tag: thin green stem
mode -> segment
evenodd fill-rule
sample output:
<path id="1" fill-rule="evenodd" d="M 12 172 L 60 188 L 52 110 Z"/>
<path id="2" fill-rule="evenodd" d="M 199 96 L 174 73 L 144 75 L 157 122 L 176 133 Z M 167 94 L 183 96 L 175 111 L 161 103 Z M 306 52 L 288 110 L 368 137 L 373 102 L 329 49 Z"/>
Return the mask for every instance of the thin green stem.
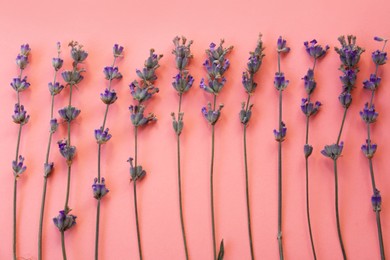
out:
<path id="1" fill-rule="evenodd" d="M 381 224 L 380 215 L 380 211 L 378 210 L 374 213 L 376 213 L 376 217 L 378 233 L 379 243 L 380 246 L 381 260 L 385 260 L 385 255 L 384 244 L 383 240 Z"/>
<path id="2" fill-rule="evenodd" d="M 212 125 L 212 141 L 211 154 L 210 175 L 210 189 L 211 205 L 212 225 L 212 230 L 213 248 L 214 260 L 218 259 L 217 258 L 216 242 L 215 225 L 214 201 L 214 186 L 213 182 L 214 178 L 214 157 L 215 129 L 215 125 Z M 213 100 L 213 110 L 217 109 L 216 108 L 216 95 L 214 95 Z"/>
<path id="3" fill-rule="evenodd" d="M 16 218 L 17 210 L 16 212 L 17 206 L 17 177 L 15 177 L 14 182 L 14 186 L 13 203 L 13 259 L 16 260 L 17 260 L 16 244 L 17 238 L 16 240 L 17 231 Z"/>
<path id="4" fill-rule="evenodd" d="M 62 250 L 63 260 L 66 260 L 67 259 L 66 252 L 65 242 L 64 235 L 64 231 L 61 231 L 61 242 Z"/>
<path id="5" fill-rule="evenodd" d="M 343 256 L 343 259 L 346 260 L 347 258 L 343 243 L 340 225 L 339 214 L 338 195 L 338 183 L 337 164 L 337 159 L 334 159 L 334 165 L 335 183 L 335 208 L 336 212 L 337 228 L 339 241 Z"/>
<path id="6" fill-rule="evenodd" d="M 138 246 L 139 256 L 140 260 L 142 260 L 141 240 L 140 235 L 139 225 L 138 214 L 137 201 L 136 184 L 137 181 L 135 179 L 133 182 L 134 200 L 135 217 L 136 221 L 136 226 L 137 234 Z"/>
<path id="7" fill-rule="evenodd" d="M 306 144 L 308 144 L 309 138 L 309 116 L 306 116 Z"/>
<path id="8" fill-rule="evenodd" d="M 310 237 L 311 245 L 314 259 L 316 260 L 317 259 L 315 250 L 314 241 L 312 233 L 311 223 L 310 216 L 310 212 L 309 193 L 309 173 L 308 162 L 308 158 L 305 159 L 306 171 L 306 209 L 308 225 Z"/>
<path id="9" fill-rule="evenodd" d="M 96 220 L 96 228 L 95 245 L 95 260 L 97 260 L 99 257 L 98 251 L 99 249 L 99 232 L 100 214 L 100 205 L 101 201 L 102 200 L 98 199 L 97 209 Z"/>
<path id="10" fill-rule="evenodd" d="M 344 112 L 341 125 L 338 136 L 336 144 L 339 144 L 341 136 L 345 121 L 348 109 L 346 106 L 344 109 Z"/>
<path id="11" fill-rule="evenodd" d="M 101 177 L 101 144 L 98 144 L 98 175 L 97 180 L 98 178 L 98 183 L 100 183 Z"/>
<path id="12" fill-rule="evenodd" d="M 69 163 L 68 165 L 67 181 L 66 198 L 64 208 L 65 214 L 66 214 L 70 211 L 69 208 L 68 204 L 69 198 L 70 185 L 71 173 L 71 166 Z"/>
<path id="13" fill-rule="evenodd" d="M 19 151 L 20 145 L 21 135 L 23 124 L 19 124 L 18 136 L 17 141 L 16 154 L 15 158 L 16 164 L 18 163 Z"/>
<path id="14" fill-rule="evenodd" d="M 282 141 L 281 139 L 278 143 L 278 233 L 277 237 L 279 246 L 279 252 L 280 260 L 284 259 L 283 251 L 282 236 Z M 279 90 L 279 133 L 282 133 L 282 90 Z M 280 56 L 279 54 L 278 57 Z"/>
<path id="15" fill-rule="evenodd" d="M 244 159 L 245 171 L 246 191 L 246 197 L 247 215 L 248 233 L 249 237 L 250 251 L 251 255 L 251 259 L 254 260 L 254 254 L 252 236 L 251 221 L 250 206 L 249 187 L 248 165 L 247 160 L 247 141 L 246 139 L 247 125 L 244 125 L 244 132 L 243 136 L 244 140 Z"/>
<path id="16" fill-rule="evenodd" d="M 38 244 L 38 259 L 41 260 L 42 258 L 42 243 L 43 225 L 43 219 L 44 215 L 45 201 L 47 185 L 47 177 L 44 177 L 43 191 L 42 194 L 41 207 L 39 225 Z"/>

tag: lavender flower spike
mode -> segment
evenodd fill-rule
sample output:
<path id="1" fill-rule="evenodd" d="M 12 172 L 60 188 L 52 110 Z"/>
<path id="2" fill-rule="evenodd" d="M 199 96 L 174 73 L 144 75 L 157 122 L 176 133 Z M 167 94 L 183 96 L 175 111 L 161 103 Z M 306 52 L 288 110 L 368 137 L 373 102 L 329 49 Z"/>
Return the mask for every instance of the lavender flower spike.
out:
<path id="1" fill-rule="evenodd" d="M 324 156 L 328 157 L 334 160 L 337 160 L 341 155 L 343 148 L 343 142 L 342 142 L 339 144 L 326 145 L 322 151 L 321 152 Z"/>
<path id="2" fill-rule="evenodd" d="M 53 222 L 60 232 L 62 232 L 66 231 L 72 227 L 76 224 L 76 221 L 75 221 L 77 217 L 73 215 L 66 213 L 64 212 L 66 211 L 61 210 L 59 213 L 59 215 L 57 217 L 53 218 Z"/>

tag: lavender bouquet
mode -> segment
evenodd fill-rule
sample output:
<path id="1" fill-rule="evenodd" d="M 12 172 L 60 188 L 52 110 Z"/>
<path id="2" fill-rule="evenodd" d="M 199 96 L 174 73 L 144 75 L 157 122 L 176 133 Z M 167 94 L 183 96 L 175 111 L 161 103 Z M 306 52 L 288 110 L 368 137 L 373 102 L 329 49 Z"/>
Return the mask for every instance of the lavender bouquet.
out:
<path id="1" fill-rule="evenodd" d="M 282 234 L 282 143 L 285 138 L 287 130 L 286 126 L 282 119 L 282 101 L 283 91 L 288 87 L 289 81 L 285 79 L 284 73 L 281 70 L 281 55 L 286 54 L 291 50 L 287 45 L 286 40 L 280 36 L 277 41 L 278 66 L 278 70 L 275 74 L 274 85 L 276 89 L 279 93 L 279 117 L 278 130 L 274 129 L 273 131 L 275 139 L 278 143 L 278 232 L 277 236 L 279 247 L 279 253 L 280 259 L 284 259 L 283 253 Z"/>
<path id="2" fill-rule="evenodd" d="M 71 48 L 71 56 L 73 60 L 72 66 L 72 70 L 62 72 L 62 77 L 65 82 L 67 87 L 69 87 L 69 104 L 58 111 L 60 116 L 67 125 L 67 139 L 58 142 L 59 150 L 61 154 L 66 160 L 68 170 L 67 177 L 67 182 L 66 195 L 64 209 L 60 211 L 57 217 L 53 218 L 53 222 L 61 233 L 61 239 L 63 259 L 67 259 L 66 252 L 64 233 L 66 231 L 75 225 L 76 215 L 69 214 L 71 210 L 68 206 L 70 189 L 70 183 L 72 164 L 76 151 L 76 147 L 71 145 L 71 122 L 76 119 L 80 112 L 80 110 L 72 106 L 72 98 L 73 88 L 78 86 L 78 85 L 83 79 L 82 73 L 85 72 L 85 68 L 79 68 L 79 65 L 87 58 L 88 54 L 78 42 L 73 41 L 68 44 Z"/>
<path id="3" fill-rule="evenodd" d="M 221 103 L 218 108 L 216 106 L 217 96 L 223 88 L 226 82 L 224 75 L 230 65 L 230 63 L 226 56 L 233 49 L 233 45 L 227 48 L 223 47 L 224 40 L 221 40 L 220 44 L 216 49 L 216 45 L 213 43 L 210 44 L 210 48 L 206 51 L 208 58 L 203 64 L 207 72 L 207 83 L 203 77 L 200 83 L 200 88 L 213 95 L 213 105 L 209 102 L 207 106 L 202 108 L 202 113 L 207 122 L 212 126 L 211 155 L 210 178 L 211 213 L 212 227 L 213 250 L 214 256 L 214 260 L 218 259 L 219 260 L 223 259 L 224 253 L 224 245 L 222 239 L 220 246 L 219 253 L 217 259 L 216 240 L 215 231 L 214 208 L 213 176 L 214 172 L 214 152 L 215 130 L 215 126 L 220 116 L 221 110 L 223 106 Z"/>
<path id="4" fill-rule="evenodd" d="M 174 78 L 172 85 L 178 94 L 179 96 L 179 103 L 178 108 L 177 121 L 174 113 L 171 114 L 173 119 L 173 128 L 176 134 L 177 140 L 177 152 L 178 174 L 179 206 L 180 210 L 180 214 L 181 228 L 185 253 L 186 259 L 188 260 L 188 251 L 185 230 L 183 214 L 181 184 L 181 172 L 180 149 L 180 137 L 184 124 L 183 120 L 184 114 L 181 110 L 181 106 L 183 94 L 187 92 L 193 85 L 194 79 L 186 68 L 193 57 L 191 52 L 190 47 L 193 41 L 189 41 L 187 45 L 186 44 L 187 40 L 183 35 L 181 39 L 177 36 L 173 40 L 175 47 L 175 49 L 171 52 L 175 55 L 176 67 L 179 71 L 177 75 Z"/>
<path id="5" fill-rule="evenodd" d="M 16 248 L 17 240 L 17 228 L 16 224 L 17 212 L 17 182 L 21 174 L 26 170 L 26 166 L 24 164 L 24 157 L 19 154 L 19 150 L 22 130 L 23 126 L 28 123 L 30 117 L 27 113 L 20 101 L 20 92 L 26 90 L 31 85 L 27 81 L 27 76 L 23 77 L 23 72 L 29 62 L 28 57 L 31 51 L 29 44 L 21 45 L 20 53 L 16 56 L 16 63 L 20 71 L 18 76 L 11 81 L 11 87 L 16 91 L 17 97 L 17 103 L 15 104 L 14 113 L 12 116 L 13 122 L 19 125 L 18 137 L 17 140 L 15 160 L 12 161 L 12 165 L 14 177 L 14 185 L 13 208 L 13 259 L 16 260 L 17 258 L 17 252 Z"/>
<path id="6" fill-rule="evenodd" d="M 317 42 L 314 38 L 310 43 L 306 41 L 304 44 L 306 51 L 313 60 L 313 65 L 311 69 L 308 69 L 307 74 L 302 78 L 304 81 L 304 86 L 307 96 L 307 97 L 302 99 L 301 108 L 302 112 L 306 117 L 306 127 L 305 144 L 303 149 L 305 158 L 306 180 L 306 211 L 312 251 L 314 259 L 317 259 L 315 250 L 314 241 L 312 233 L 310 217 L 309 198 L 309 163 L 308 163 L 310 155 L 312 154 L 313 148 L 309 143 L 309 119 L 313 116 L 318 113 L 321 104 L 318 100 L 315 103 L 311 102 L 311 96 L 315 89 L 317 85 L 316 80 L 315 82 L 314 72 L 316 65 L 317 60 L 318 60 L 325 56 L 330 46 L 326 45 L 324 49 L 322 46 L 317 44 Z"/>
<path id="7" fill-rule="evenodd" d="M 249 189 L 248 162 L 247 164 L 247 138 L 246 140 L 247 129 L 252 113 L 253 104 L 250 104 L 250 99 L 254 92 L 257 87 L 257 83 L 254 81 L 254 77 L 260 68 L 263 58 L 266 55 L 263 53 L 264 49 L 262 39 L 261 40 L 262 35 L 260 33 L 256 48 L 253 52 L 250 52 L 250 56 L 248 60 L 246 71 L 242 74 L 242 83 L 245 90 L 247 94 L 247 101 L 242 103 L 242 107 L 239 115 L 240 121 L 243 125 L 244 129 L 243 130 L 244 156 L 245 173 L 246 189 L 246 201 L 247 209 L 248 229 L 249 241 L 251 257 L 252 260 L 254 259 L 254 255 L 252 237 L 251 221 L 250 212 Z"/>
<path id="8" fill-rule="evenodd" d="M 344 260 L 347 258 L 344 247 L 342 237 L 339 217 L 338 198 L 338 183 L 337 160 L 340 156 L 343 149 L 344 143 L 340 141 L 341 136 L 347 113 L 349 107 L 352 101 L 352 97 L 351 93 L 356 81 L 357 75 L 359 71 L 358 64 L 360 57 L 364 50 L 356 44 L 356 37 L 352 35 L 348 35 L 346 40 L 345 36 L 340 36 L 338 39 L 341 45 L 341 48 L 335 47 L 335 50 L 339 55 L 341 62 L 340 70 L 343 74 L 340 78 L 342 85 L 342 91 L 339 96 L 339 100 L 344 109 L 344 112 L 341 125 L 336 143 L 330 145 L 326 145 L 321 152 L 324 156 L 328 157 L 333 160 L 335 183 L 335 204 L 337 227 L 339 241 Z"/>
<path id="9" fill-rule="evenodd" d="M 371 139 L 371 134 L 370 125 L 376 121 L 378 114 L 375 110 L 374 102 L 374 97 L 376 89 L 378 88 L 381 81 L 381 79 L 378 75 L 378 71 L 379 67 L 385 64 L 387 60 L 387 54 L 384 50 L 387 42 L 387 40 L 379 37 L 375 37 L 374 40 L 381 42 L 383 42 L 382 50 L 377 50 L 372 53 L 372 60 L 375 65 L 375 72 L 370 75 L 370 79 L 364 81 L 363 84 L 364 89 L 371 91 L 370 101 L 366 103 L 363 109 L 360 113 L 360 115 L 366 126 L 367 132 L 367 136 L 366 143 L 362 145 L 361 149 L 363 153 L 367 158 L 369 163 L 369 167 L 373 192 L 371 199 L 373 209 L 376 215 L 376 219 L 378 232 L 378 236 L 381 258 L 383 260 L 385 259 L 385 252 L 384 248 L 382 232 L 380 215 L 382 198 L 379 191 L 376 186 L 372 159 L 375 153 L 377 148 L 377 144 L 374 144 Z"/>
<path id="10" fill-rule="evenodd" d="M 48 144 L 46 152 L 46 157 L 43 169 L 43 185 L 41 207 L 39 224 L 38 243 L 38 259 L 41 260 L 42 258 L 42 233 L 45 203 L 47 185 L 47 181 L 51 174 L 53 170 L 54 166 L 54 162 L 49 162 L 49 158 L 51 149 L 52 136 L 56 131 L 58 127 L 57 119 L 53 116 L 54 104 L 54 97 L 60 93 L 63 90 L 64 86 L 60 84 L 57 80 L 57 74 L 63 65 L 63 61 L 60 57 L 61 50 L 61 46 L 59 42 L 57 44 L 57 57 L 52 59 L 52 65 L 54 69 L 54 74 L 53 81 L 48 84 L 48 88 L 51 95 L 50 119 L 49 126 L 49 131 Z"/>
<path id="11" fill-rule="evenodd" d="M 154 114 L 144 115 L 145 107 L 145 102 L 151 98 L 155 94 L 159 92 L 159 89 L 154 86 L 154 83 L 157 79 L 155 72 L 158 67 L 159 69 L 159 61 L 162 57 L 162 55 L 158 55 L 154 53 L 154 49 L 151 49 L 149 57 L 145 61 L 143 70 L 135 70 L 140 79 L 139 82 L 135 80 L 130 84 L 130 89 L 133 100 L 139 104 L 136 105 L 131 105 L 129 108 L 131 114 L 130 118 L 134 128 L 134 140 L 135 144 L 134 149 L 134 158 L 130 157 L 128 161 L 130 164 L 130 171 L 131 181 L 133 182 L 134 202 L 134 206 L 136 222 L 138 248 L 140 260 L 142 260 L 142 251 L 138 217 L 137 200 L 136 183 L 146 175 L 146 172 L 141 165 L 138 164 L 138 128 L 145 126 L 157 120 Z"/>
<path id="12" fill-rule="evenodd" d="M 105 79 L 108 80 L 108 88 L 105 89 L 104 93 L 99 94 L 102 101 L 106 106 L 103 122 L 101 126 L 94 131 L 96 141 L 98 145 L 98 163 L 97 168 L 98 176 L 94 179 L 94 183 L 92 186 L 93 195 L 97 202 L 96 226 L 95 247 L 95 259 L 97 260 L 99 257 L 98 251 L 99 249 L 99 234 L 100 212 L 100 208 L 101 200 L 109 191 L 106 187 L 105 178 L 101 178 L 101 146 L 106 143 L 110 140 L 112 136 L 109 132 L 109 128 L 105 128 L 108 112 L 110 105 L 114 103 L 117 99 L 117 95 L 114 89 L 112 89 L 112 80 L 119 80 L 122 78 L 122 74 L 119 72 L 118 67 L 115 67 L 115 63 L 118 58 L 122 57 L 123 47 L 115 44 L 113 48 L 113 62 L 111 66 L 105 67 L 103 71 L 105 76 Z"/>

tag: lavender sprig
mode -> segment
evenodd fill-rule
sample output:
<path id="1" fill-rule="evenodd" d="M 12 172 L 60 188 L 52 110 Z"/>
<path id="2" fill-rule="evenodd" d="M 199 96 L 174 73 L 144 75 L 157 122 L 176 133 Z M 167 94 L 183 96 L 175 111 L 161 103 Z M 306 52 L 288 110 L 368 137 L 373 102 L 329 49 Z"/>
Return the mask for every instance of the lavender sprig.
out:
<path id="1" fill-rule="evenodd" d="M 334 164 L 335 186 L 335 206 L 338 237 L 344 260 L 347 258 L 342 238 L 340 221 L 339 219 L 338 196 L 338 183 L 337 164 L 337 160 L 341 154 L 343 143 L 340 144 L 340 140 L 346 117 L 348 109 L 352 101 L 352 97 L 351 93 L 355 85 L 357 74 L 359 71 L 358 64 L 361 55 L 365 50 L 356 44 L 356 37 L 352 35 L 348 35 L 346 40 L 345 36 L 340 36 L 338 39 L 341 45 L 341 48 L 335 47 L 335 50 L 339 55 L 341 63 L 340 70 L 343 74 L 340 78 L 342 85 L 342 91 L 339 97 L 339 101 L 344 108 L 344 112 L 341 125 L 337 139 L 337 140 L 334 144 L 325 146 L 324 150 L 321 151 L 322 154 L 332 159 Z M 331 152 L 336 150 L 339 152 L 337 156 L 333 156 Z"/>
<path id="2" fill-rule="evenodd" d="M 251 259 L 254 260 L 254 254 L 252 238 L 251 220 L 250 211 L 249 185 L 249 181 L 247 157 L 247 141 L 246 136 L 248 124 L 250 120 L 252 114 L 252 110 L 253 104 L 250 104 L 250 99 L 254 92 L 258 84 L 254 80 L 254 76 L 259 70 L 265 55 L 264 50 L 262 39 L 262 35 L 260 33 L 255 50 L 252 52 L 250 52 L 250 56 L 247 63 L 247 67 L 245 72 L 243 72 L 242 79 L 242 83 L 246 93 L 247 93 L 247 101 L 242 103 L 242 107 L 239 116 L 240 120 L 244 127 L 243 132 L 244 154 L 245 175 L 246 191 L 247 220 L 248 228 L 249 243 L 250 249 Z"/>
<path id="3" fill-rule="evenodd" d="M 20 71 L 19 76 L 13 79 L 10 85 L 16 91 L 17 97 L 17 102 L 15 105 L 14 113 L 12 117 L 14 123 L 19 124 L 19 128 L 16 148 L 16 152 L 15 159 L 12 163 L 13 172 L 14 176 L 14 185 L 13 208 L 13 259 L 16 260 L 17 258 L 17 252 L 16 248 L 17 238 L 16 219 L 17 213 L 17 181 L 21 174 L 26 170 L 26 166 L 24 164 L 24 157 L 19 154 L 19 150 L 22 130 L 23 126 L 28 122 L 30 116 L 28 115 L 20 101 L 20 92 L 26 90 L 31 84 L 27 82 L 27 77 L 22 78 L 24 69 L 25 69 L 29 62 L 28 57 L 31 51 L 29 44 L 21 45 L 20 53 L 16 57 L 16 63 Z"/>
<path id="4" fill-rule="evenodd" d="M 371 136 L 370 125 L 376 121 L 378 114 L 375 110 L 375 107 L 373 101 L 376 90 L 379 86 L 381 79 L 378 75 L 378 71 L 379 67 L 385 64 L 387 60 L 387 52 L 384 51 L 386 46 L 387 40 L 380 37 L 375 37 L 374 40 L 381 42 L 383 41 L 383 45 L 382 50 L 377 50 L 372 53 L 372 60 L 375 65 L 375 72 L 371 74 L 369 79 L 363 82 L 363 88 L 371 91 L 371 95 L 369 103 L 366 103 L 363 109 L 360 113 L 362 119 L 366 125 L 367 131 L 367 136 L 366 143 L 362 145 L 361 149 L 364 154 L 367 158 L 369 163 L 369 167 L 373 192 L 373 194 L 371 198 L 373 209 L 376 215 L 376 219 L 378 232 L 378 238 L 380 250 L 381 258 L 383 260 L 385 259 L 385 253 L 382 232 L 380 215 L 382 198 L 379 191 L 376 186 L 372 159 L 375 153 L 377 148 L 376 144 L 372 143 Z"/>
<path id="5" fill-rule="evenodd" d="M 213 250 L 214 260 L 217 260 L 216 240 L 215 231 L 214 206 L 213 178 L 214 168 L 214 151 L 215 129 L 215 125 L 220 116 L 220 112 L 223 106 L 221 104 L 217 110 L 216 101 L 217 96 L 224 86 L 226 82 L 224 74 L 230 66 L 230 62 L 225 56 L 230 53 L 233 48 L 233 46 L 226 48 L 223 47 L 224 40 L 221 40 L 218 47 L 213 43 L 210 44 L 210 48 L 206 50 L 207 58 L 203 65 L 207 72 L 207 80 L 202 78 L 200 84 L 200 88 L 213 95 L 213 105 L 209 104 L 207 108 L 205 107 L 202 108 L 202 114 L 212 127 L 212 140 L 211 155 L 210 178 L 211 213 L 212 227 Z M 218 260 L 223 259 L 224 249 L 223 241 L 222 239 L 218 256 Z"/>
<path id="6" fill-rule="evenodd" d="M 176 36 L 173 41 L 175 48 L 172 52 L 175 56 L 176 67 L 179 71 L 177 75 L 174 78 L 172 85 L 178 94 L 179 98 L 177 121 L 174 112 L 171 113 L 173 120 L 173 128 L 176 134 L 177 140 L 177 158 L 178 176 L 179 204 L 180 214 L 181 228 L 184 247 L 185 255 L 187 260 L 189 259 L 187 244 L 183 214 L 182 200 L 181 173 L 180 148 L 180 137 L 184 124 L 183 120 L 184 114 L 181 110 L 181 106 L 183 94 L 189 90 L 193 86 L 194 78 L 188 73 L 187 67 L 193 57 L 190 48 L 193 42 L 191 39 L 187 44 L 187 40 L 184 36 L 180 37 Z"/>
<path id="7" fill-rule="evenodd" d="M 284 140 L 287 132 L 287 128 L 285 124 L 282 119 L 282 97 L 283 91 L 288 87 L 289 81 L 285 79 L 284 73 L 281 70 L 281 54 L 287 54 L 290 50 L 285 39 L 280 36 L 277 41 L 278 66 L 278 70 L 275 74 L 274 86 L 278 90 L 279 94 L 279 124 L 278 130 L 274 129 L 274 133 L 275 139 L 278 143 L 278 232 L 277 236 L 279 247 L 279 255 L 281 260 L 284 259 L 282 239 L 282 143 Z"/>
<path id="8" fill-rule="evenodd" d="M 304 87 L 307 94 L 306 98 L 302 99 L 301 109 L 306 117 L 306 133 L 304 149 L 306 176 L 306 211 L 309 231 L 312 250 L 313 255 L 314 259 L 317 259 L 315 250 L 314 241 L 312 233 L 310 217 L 309 198 L 309 175 L 308 160 L 313 151 L 313 147 L 309 143 L 309 118 L 314 115 L 318 112 L 321 104 L 318 100 L 314 103 L 311 102 L 311 96 L 316 87 L 317 84 L 314 77 L 314 72 L 317 60 L 325 56 L 330 46 L 321 47 L 323 46 L 317 44 L 317 42 L 314 38 L 310 43 L 306 41 L 304 44 L 306 51 L 310 57 L 314 59 L 312 68 L 308 70 L 306 75 L 302 78 L 304 81 Z"/>
<path id="9" fill-rule="evenodd" d="M 123 47 L 115 44 L 113 48 L 113 57 L 114 57 L 112 65 L 104 68 L 103 71 L 106 80 L 108 80 L 108 86 L 100 96 L 101 100 L 106 106 L 103 122 L 101 126 L 94 131 L 96 141 L 98 145 L 98 159 L 97 168 L 98 176 L 94 179 L 94 183 L 92 186 L 93 195 L 97 202 L 96 226 L 95 243 L 95 259 L 97 260 L 99 257 L 98 251 L 99 249 L 99 237 L 100 215 L 100 208 L 101 200 L 109 191 L 106 187 L 105 178 L 101 178 L 101 146 L 109 141 L 113 137 L 109 133 L 109 129 L 105 128 L 106 124 L 107 117 L 110 105 L 114 103 L 118 99 L 115 91 L 112 87 L 112 80 L 121 80 L 122 75 L 119 71 L 118 67 L 115 67 L 115 64 L 118 57 L 123 57 Z"/>
<path id="10" fill-rule="evenodd" d="M 83 63 L 88 56 L 88 54 L 79 43 L 75 41 L 71 41 L 69 45 L 71 49 L 70 53 L 73 61 L 72 64 L 72 70 L 64 71 L 61 73 L 63 79 L 66 83 L 66 86 L 69 87 L 69 102 L 67 106 L 58 111 L 60 116 L 67 125 L 67 139 L 58 142 L 59 150 L 61 154 L 66 160 L 68 170 L 67 177 L 67 184 L 64 208 L 60 213 L 61 216 L 66 219 L 72 219 L 74 222 L 75 216 L 68 213 L 71 211 L 68 204 L 69 200 L 70 187 L 71 169 L 72 163 L 76 153 L 76 147 L 71 145 L 71 122 L 76 119 L 80 112 L 80 110 L 72 106 L 72 97 L 73 87 L 76 87 L 83 79 L 82 73 L 85 72 L 85 68 L 79 68 L 79 64 Z M 64 236 L 64 232 L 75 224 L 75 222 L 66 229 L 62 229 L 56 223 L 56 217 L 52 220 L 61 233 L 61 239 L 63 259 L 67 259 Z"/>
<path id="11" fill-rule="evenodd" d="M 138 128 L 146 125 L 157 120 L 154 114 L 151 113 L 145 117 L 144 113 L 145 107 L 144 103 L 160 90 L 153 85 L 157 78 L 155 71 L 160 67 L 159 62 L 163 55 L 156 55 L 154 49 L 151 49 L 149 56 L 145 61 L 143 70 L 136 70 L 137 75 L 141 78 L 139 82 L 135 80 L 130 84 L 130 91 L 133 98 L 139 104 L 135 105 L 131 105 L 129 108 L 131 114 L 130 118 L 134 128 L 134 139 L 135 143 L 134 150 L 134 159 L 130 157 L 128 161 L 130 164 L 130 172 L 131 180 L 133 183 L 134 205 L 136 224 L 138 246 L 139 258 L 142 260 L 142 251 L 140 234 L 138 217 L 137 196 L 136 187 L 137 181 L 142 179 L 146 174 L 141 165 L 138 165 Z"/>
<path id="12" fill-rule="evenodd" d="M 50 114 L 49 131 L 48 144 L 46 153 L 46 157 L 43 169 L 44 172 L 43 177 L 44 178 L 43 183 L 42 198 L 40 216 L 39 224 L 38 243 L 38 259 L 41 260 L 42 258 L 42 239 L 44 211 L 45 207 L 45 203 L 47 184 L 47 179 L 51 174 L 54 168 L 54 162 L 49 162 L 49 157 L 51 148 L 52 136 L 56 131 L 58 127 L 57 119 L 53 117 L 54 101 L 54 97 L 61 92 L 64 87 L 57 81 L 57 73 L 61 68 L 63 64 L 63 60 L 60 57 L 61 49 L 61 45 L 58 41 L 57 46 L 57 57 L 52 59 L 52 65 L 54 69 L 54 76 L 53 81 L 48 84 L 49 91 L 51 95 L 51 105 Z"/>

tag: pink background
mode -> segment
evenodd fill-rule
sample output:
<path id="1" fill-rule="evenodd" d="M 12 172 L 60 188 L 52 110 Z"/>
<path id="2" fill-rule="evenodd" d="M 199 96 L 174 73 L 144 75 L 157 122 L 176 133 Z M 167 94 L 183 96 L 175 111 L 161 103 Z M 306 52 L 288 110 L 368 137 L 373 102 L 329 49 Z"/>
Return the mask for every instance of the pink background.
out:
<path id="1" fill-rule="evenodd" d="M 319 259 L 341 259 L 334 213 L 334 180 L 331 161 L 318 153 L 324 145 L 334 142 L 341 122 L 342 110 L 337 98 L 340 88 L 337 54 L 333 50 L 339 35 L 351 33 L 357 35 L 359 45 L 365 47 L 353 103 L 348 115 L 342 139 L 345 143 L 343 157 L 339 160 L 340 214 L 346 252 L 350 259 L 379 259 L 376 225 L 370 202 L 371 188 L 367 161 L 359 150 L 366 137 L 366 131 L 358 113 L 370 96 L 362 87 L 362 82 L 374 69 L 369 54 L 382 45 L 372 41 L 375 35 L 390 37 L 388 17 L 389 2 L 384 0 L 362 1 L 307 1 L 263 2 L 250 0 L 240 1 L 183 1 L 174 0 L 158 1 L 46 1 L 4 2 L 0 12 L 1 102 L 0 191 L 0 259 L 10 259 L 12 251 L 12 195 L 13 177 L 11 168 L 17 137 L 17 126 L 10 120 L 16 96 L 9 83 L 17 74 L 15 59 L 21 44 L 29 43 L 32 49 L 31 62 L 26 71 L 32 87 L 21 95 L 21 100 L 32 118 L 23 131 L 20 150 L 28 167 L 18 183 L 18 256 L 22 259 L 37 259 L 37 236 L 42 183 L 42 170 L 47 142 L 50 98 L 46 83 L 52 80 L 51 58 L 56 55 L 55 42 L 62 41 L 66 69 L 70 67 L 68 41 L 80 41 L 90 53 L 85 65 L 87 72 L 72 102 L 83 111 L 72 128 L 72 140 L 78 150 L 72 173 L 70 205 L 77 217 L 77 225 L 66 233 L 68 259 L 93 259 L 96 203 L 90 187 L 96 174 L 97 148 L 92 131 L 102 123 L 104 107 L 98 96 L 107 85 L 101 70 L 112 62 L 111 48 L 115 42 L 125 46 L 125 58 L 117 63 L 125 78 L 114 86 L 120 99 L 111 107 L 107 124 L 114 138 L 103 148 L 103 174 L 111 191 L 102 203 L 100 251 L 101 259 L 138 259 L 132 196 L 127 158 L 133 155 L 133 135 L 128 108 L 131 102 L 128 84 L 136 78 L 135 69 L 141 67 L 151 47 L 163 55 L 156 85 L 162 90 L 148 106 L 147 110 L 155 112 L 159 118 L 157 124 L 140 131 L 139 160 L 147 171 L 147 176 L 139 185 L 139 209 L 144 259 L 184 259 L 179 222 L 177 187 L 175 136 L 172 130 L 170 112 L 177 110 L 178 98 L 170 84 L 175 73 L 172 38 L 182 34 L 195 41 L 192 48 L 195 58 L 190 68 L 196 80 L 192 90 L 184 97 L 185 127 L 182 136 L 182 159 L 184 207 L 190 259 L 212 259 L 212 252 L 209 198 L 210 128 L 201 116 L 200 108 L 212 98 L 198 87 L 201 77 L 206 76 L 202 65 L 209 42 L 225 38 L 227 44 L 235 47 L 230 57 L 232 67 L 227 73 L 228 82 L 217 101 L 225 104 L 220 121 L 216 127 L 216 158 L 215 173 L 216 227 L 217 240 L 225 238 L 226 260 L 250 259 L 247 233 L 242 145 L 242 128 L 238 119 L 240 104 L 246 97 L 241 82 L 241 74 L 245 67 L 249 51 L 255 47 L 258 33 L 263 32 L 266 56 L 257 80 L 259 85 L 254 98 L 253 116 L 248 132 L 248 144 L 254 249 L 257 259 L 277 259 L 277 145 L 271 132 L 277 125 L 277 94 L 272 82 L 277 65 L 275 47 L 277 37 L 283 34 L 292 50 L 282 62 L 282 69 L 291 82 L 284 94 L 284 119 L 288 128 L 288 134 L 283 146 L 283 236 L 286 259 L 311 259 L 311 252 L 305 212 L 304 160 L 302 152 L 305 119 L 299 108 L 301 98 L 305 95 L 301 78 L 312 64 L 303 47 L 303 41 L 315 38 L 322 44 L 330 44 L 331 52 L 317 66 L 318 87 L 313 99 L 323 102 L 322 110 L 311 123 L 310 139 L 315 149 L 310 161 L 312 225 Z M 386 253 L 390 257 L 390 171 L 387 157 L 390 152 L 388 133 L 390 125 L 390 105 L 387 99 L 390 95 L 390 65 L 385 65 L 378 72 L 384 78 L 374 102 L 380 115 L 372 130 L 373 140 L 380 145 L 374 160 L 377 184 L 383 196 L 382 222 Z M 67 135 L 63 124 L 55 135 L 51 157 L 57 168 L 49 179 L 44 226 L 44 259 L 61 259 L 60 234 L 51 221 L 62 207 L 65 199 L 66 171 L 65 163 L 54 143 Z M 66 105 L 68 94 L 66 89 L 56 100 L 55 111 Z"/>

